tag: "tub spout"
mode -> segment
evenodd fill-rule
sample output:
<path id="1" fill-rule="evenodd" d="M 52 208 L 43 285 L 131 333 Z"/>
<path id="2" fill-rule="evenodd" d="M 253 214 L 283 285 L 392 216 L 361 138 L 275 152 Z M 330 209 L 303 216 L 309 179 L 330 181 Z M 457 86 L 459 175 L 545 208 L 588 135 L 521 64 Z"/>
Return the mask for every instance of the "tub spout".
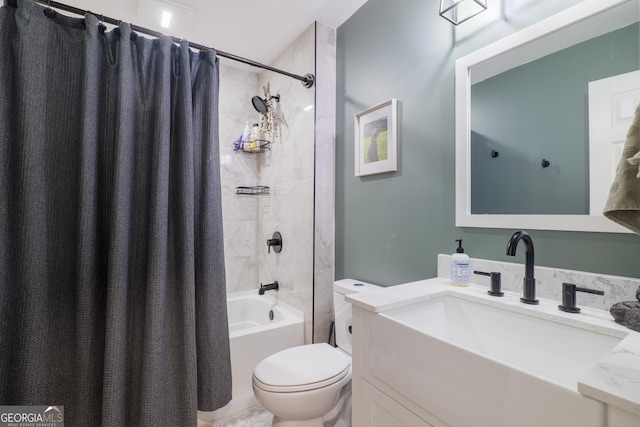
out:
<path id="1" fill-rule="evenodd" d="M 264 285 L 260 284 L 259 293 L 259 295 L 264 295 L 265 292 L 269 290 L 273 290 L 278 291 L 279 289 L 279 285 L 277 281 L 272 282 L 274 283 Z"/>

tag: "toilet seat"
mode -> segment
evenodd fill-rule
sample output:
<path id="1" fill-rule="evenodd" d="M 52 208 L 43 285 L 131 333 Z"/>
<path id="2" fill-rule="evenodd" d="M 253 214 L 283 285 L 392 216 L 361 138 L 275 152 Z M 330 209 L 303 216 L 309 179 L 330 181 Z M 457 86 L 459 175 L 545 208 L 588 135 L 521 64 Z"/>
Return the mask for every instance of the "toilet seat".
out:
<path id="1" fill-rule="evenodd" d="M 322 343 L 295 347 L 287 349 L 269 356 L 256 366 L 253 377 L 254 385 L 266 391 L 278 393 L 287 393 L 313 390 L 329 386 L 338 382 L 351 374 L 351 362 L 349 357 L 337 349 L 327 344 Z"/>
<path id="2" fill-rule="evenodd" d="M 255 386 L 265 391 L 275 393 L 286 393 L 310 391 L 326 387 L 338 382 L 350 374 L 351 368 L 347 368 L 337 376 L 327 379 L 326 380 L 308 384 L 303 384 L 292 386 L 275 386 L 266 384 L 257 379 L 254 374 L 253 378 Z"/>

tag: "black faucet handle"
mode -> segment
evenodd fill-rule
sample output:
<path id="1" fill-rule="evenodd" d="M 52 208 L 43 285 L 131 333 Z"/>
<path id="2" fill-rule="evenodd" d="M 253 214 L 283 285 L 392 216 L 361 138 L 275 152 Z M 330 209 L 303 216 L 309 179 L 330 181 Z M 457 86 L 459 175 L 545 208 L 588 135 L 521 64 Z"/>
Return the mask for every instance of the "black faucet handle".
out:
<path id="1" fill-rule="evenodd" d="M 276 231 L 275 233 L 274 231 L 272 238 L 267 240 L 268 253 L 270 253 L 271 249 L 271 247 L 274 247 L 274 252 L 276 253 L 280 253 L 282 249 L 282 237 L 280 233 Z"/>
<path id="2" fill-rule="evenodd" d="M 491 278 L 491 288 L 487 293 L 492 296 L 501 297 L 505 295 L 501 290 L 501 272 L 492 272 L 474 271 L 474 273 L 479 275 L 488 276 Z"/>
<path id="3" fill-rule="evenodd" d="M 593 289 L 580 287 L 576 287 L 576 291 L 581 292 L 594 294 L 603 296 L 605 294 L 604 291 L 600 290 Z"/>
<path id="4" fill-rule="evenodd" d="M 573 313 L 579 313 L 581 309 L 576 306 L 576 292 L 581 292 L 594 294 L 601 295 L 605 295 L 604 291 L 593 289 L 581 287 L 571 283 L 562 283 L 562 304 L 557 307 L 562 311 Z"/>

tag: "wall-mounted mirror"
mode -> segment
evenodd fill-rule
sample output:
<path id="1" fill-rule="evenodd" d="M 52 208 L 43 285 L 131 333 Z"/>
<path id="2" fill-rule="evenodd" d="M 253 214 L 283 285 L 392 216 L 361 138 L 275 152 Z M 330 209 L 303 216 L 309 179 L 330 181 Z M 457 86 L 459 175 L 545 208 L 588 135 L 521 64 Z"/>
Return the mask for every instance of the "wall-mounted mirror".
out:
<path id="1" fill-rule="evenodd" d="M 456 225 L 466 227 L 521 228 L 574 231 L 630 232 L 602 216 L 602 210 L 635 108 L 640 102 L 640 48 L 639 37 L 640 0 L 587 0 L 577 5 L 477 51 L 456 61 Z"/>

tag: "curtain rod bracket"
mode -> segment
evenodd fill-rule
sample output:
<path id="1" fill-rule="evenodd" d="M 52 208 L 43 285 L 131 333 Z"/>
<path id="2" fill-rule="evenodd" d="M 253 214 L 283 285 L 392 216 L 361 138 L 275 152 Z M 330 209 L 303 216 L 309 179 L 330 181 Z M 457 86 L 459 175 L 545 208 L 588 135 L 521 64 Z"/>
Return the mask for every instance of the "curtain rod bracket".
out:
<path id="1" fill-rule="evenodd" d="M 309 73 L 304 76 L 303 75 L 302 85 L 306 88 L 312 88 L 315 82 L 315 77 L 313 74 Z"/>

